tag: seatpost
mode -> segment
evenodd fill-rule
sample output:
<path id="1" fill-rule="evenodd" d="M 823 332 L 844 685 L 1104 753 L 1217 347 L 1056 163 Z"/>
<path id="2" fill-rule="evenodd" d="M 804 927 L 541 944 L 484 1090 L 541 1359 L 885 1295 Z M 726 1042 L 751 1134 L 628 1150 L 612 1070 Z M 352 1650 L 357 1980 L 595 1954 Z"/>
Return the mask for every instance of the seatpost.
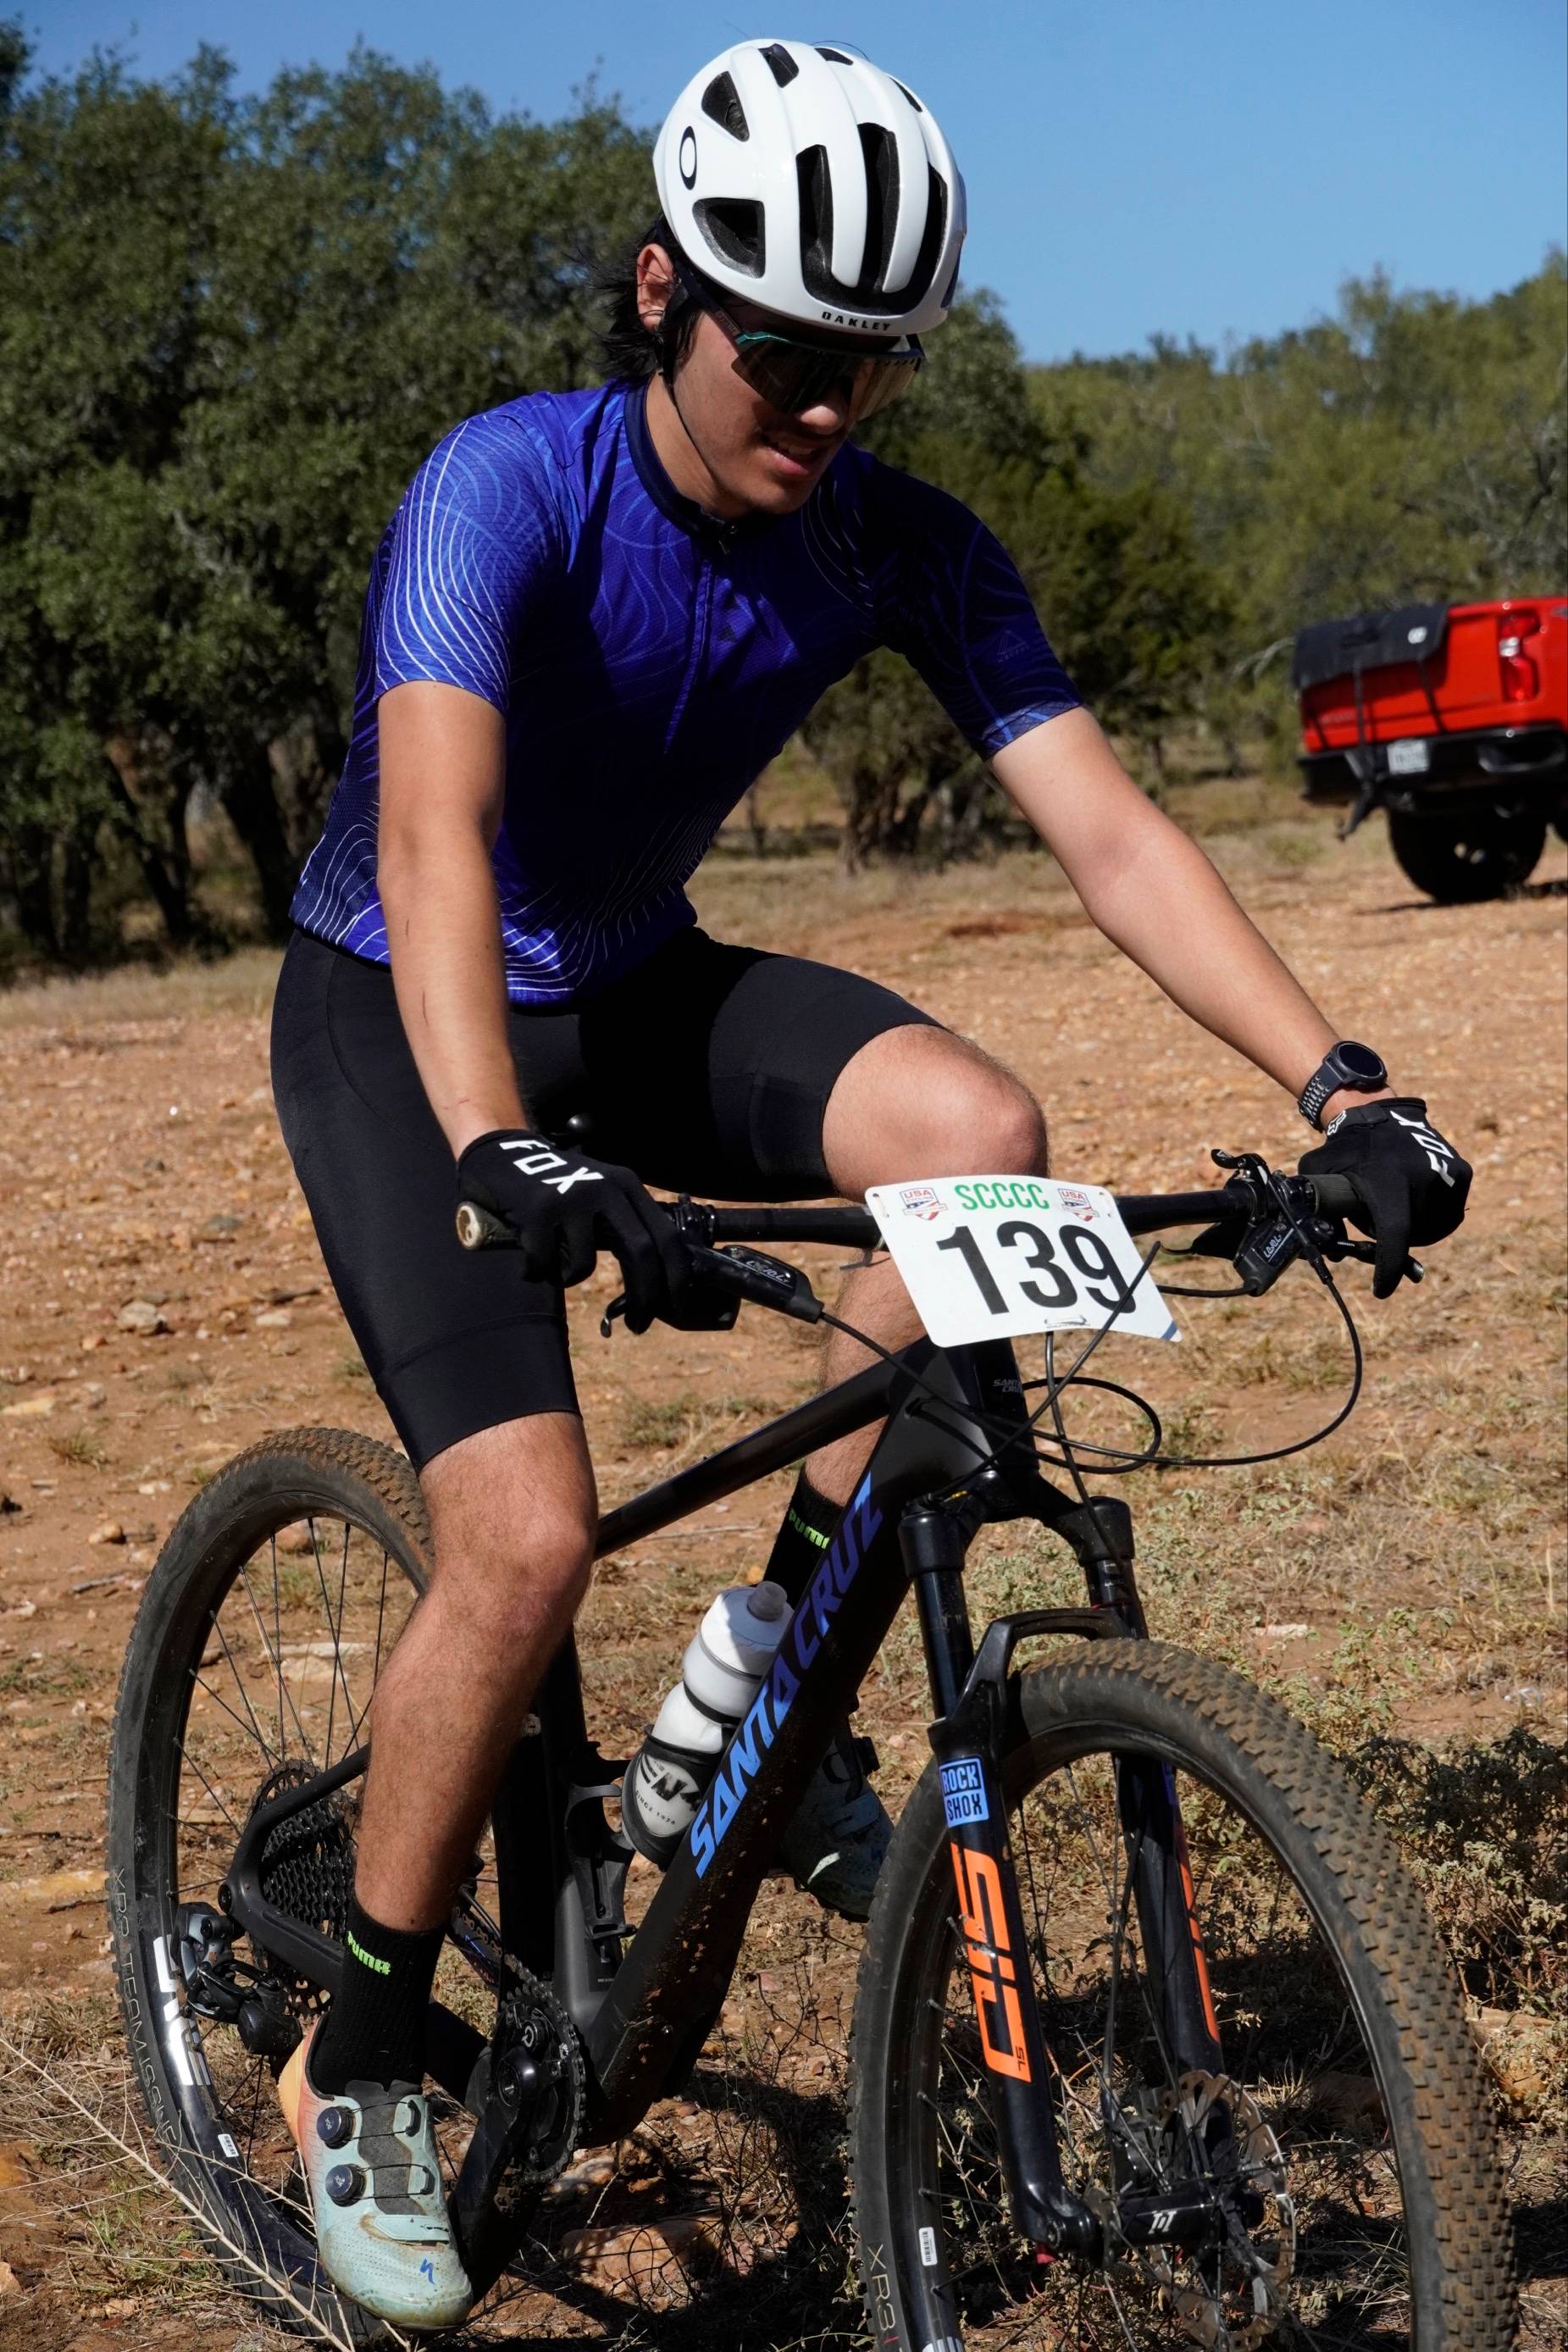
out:
<path id="1" fill-rule="evenodd" d="M 983 1500 L 962 1491 L 944 1501 L 912 1503 L 900 1519 L 900 1541 L 904 1566 L 915 1590 L 936 1717 L 928 1735 L 938 1762 L 962 1931 L 999 2153 L 1015 2223 L 1030 2241 L 1052 2251 L 1094 2252 L 1100 2227 L 1087 2207 L 1067 2190 L 1061 2176 L 1052 2094 L 1009 1840 L 1000 1769 L 1005 1697 L 1000 1686 L 984 1678 L 967 1689 L 975 1654 L 962 1572 L 969 1542 L 987 1515 Z"/>

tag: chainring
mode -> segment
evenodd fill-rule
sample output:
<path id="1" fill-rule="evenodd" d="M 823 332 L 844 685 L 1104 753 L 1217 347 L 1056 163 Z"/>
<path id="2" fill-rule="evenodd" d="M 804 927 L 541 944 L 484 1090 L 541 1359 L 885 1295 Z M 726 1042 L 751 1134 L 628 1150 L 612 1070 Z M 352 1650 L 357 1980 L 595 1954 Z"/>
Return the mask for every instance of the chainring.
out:
<path id="1" fill-rule="evenodd" d="M 535 2114 L 507 2168 L 505 2195 L 497 2203 L 534 2197 L 564 2171 L 579 2144 L 586 2105 L 586 2074 L 580 2042 L 570 2015 L 551 1988 L 507 1958 L 507 1989 L 499 2003 L 496 2043 L 497 2069 L 513 2052 L 524 2051 L 542 2078 Z"/>
<path id="2" fill-rule="evenodd" d="M 1295 2215 L 1279 2142 L 1251 2095 L 1233 2079 L 1196 2070 L 1182 2075 L 1176 2086 L 1165 2094 L 1155 2112 L 1179 2162 L 1190 2162 L 1186 2151 L 1209 2146 L 1208 2126 L 1228 2116 L 1234 2168 L 1228 2175 L 1262 2200 L 1263 2218 L 1249 2229 L 1226 2200 L 1229 2227 L 1224 2242 L 1181 2260 L 1173 2251 L 1143 2249 L 1145 2264 L 1188 2342 L 1229 2352 L 1254 2352 L 1269 2339 L 1286 2311 L 1285 2294 L 1294 2264 Z M 1212 2284 L 1203 2273 L 1217 2255 L 1222 2267 Z M 1223 2193 L 1228 2176 L 1222 2173 L 1216 2182 Z"/>

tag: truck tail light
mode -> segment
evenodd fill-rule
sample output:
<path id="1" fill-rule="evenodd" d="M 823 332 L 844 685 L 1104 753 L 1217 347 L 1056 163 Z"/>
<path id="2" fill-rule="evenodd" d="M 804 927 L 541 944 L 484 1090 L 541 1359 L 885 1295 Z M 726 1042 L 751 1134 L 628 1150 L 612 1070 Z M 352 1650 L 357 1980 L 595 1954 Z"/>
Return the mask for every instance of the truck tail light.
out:
<path id="1" fill-rule="evenodd" d="M 1498 648 L 1503 699 L 1513 703 L 1532 700 L 1541 690 L 1538 667 L 1525 647 L 1525 641 L 1540 634 L 1540 614 L 1528 611 L 1517 611 L 1500 615 Z"/>

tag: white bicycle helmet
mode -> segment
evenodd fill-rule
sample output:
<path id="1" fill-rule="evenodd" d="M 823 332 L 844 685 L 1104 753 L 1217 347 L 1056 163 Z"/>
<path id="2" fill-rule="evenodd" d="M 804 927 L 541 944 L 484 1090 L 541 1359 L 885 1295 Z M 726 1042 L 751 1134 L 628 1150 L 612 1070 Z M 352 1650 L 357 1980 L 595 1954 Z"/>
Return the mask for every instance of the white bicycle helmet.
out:
<path id="1" fill-rule="evenodd" d="M 719 54 L 690 81 L 662 126 L 653 159 L 663 213 L 687 261 L 716 284 L 799 324 L 899 336 L 925 332 L 944 320 L 953 299 L 967 221 L 964 184 L 938 123 L 912 90 L 868 61 L 831 46 L 752 39 Z"/>

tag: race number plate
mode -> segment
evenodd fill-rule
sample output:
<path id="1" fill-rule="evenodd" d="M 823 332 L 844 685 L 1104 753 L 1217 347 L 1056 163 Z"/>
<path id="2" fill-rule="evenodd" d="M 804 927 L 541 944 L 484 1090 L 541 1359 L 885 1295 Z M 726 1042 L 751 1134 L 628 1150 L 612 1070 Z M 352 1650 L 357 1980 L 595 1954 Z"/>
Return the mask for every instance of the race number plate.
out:
<path id="1" fill-rule="evenodd" d="M 1427 772 L 1429 766 L 1429 744 L 1423 739 L 1403 739 L 1392 741 L 1388 747 L 1388 766 L 1391 775 L 1407 775 Z"/>
<path id="2" fill-rule="evenodd" d="M 873 1187 L 865 1195 L 888 1249 L 933 1341 L 944 1347 L 1060 1328 L 1093 1328 L 1111 1322 L 1114 1330 L 1173 1341 L 1180 1335 L 1115 1207 L 1113 1196 L 1103 1187 L 1009 1174 Z"/>

